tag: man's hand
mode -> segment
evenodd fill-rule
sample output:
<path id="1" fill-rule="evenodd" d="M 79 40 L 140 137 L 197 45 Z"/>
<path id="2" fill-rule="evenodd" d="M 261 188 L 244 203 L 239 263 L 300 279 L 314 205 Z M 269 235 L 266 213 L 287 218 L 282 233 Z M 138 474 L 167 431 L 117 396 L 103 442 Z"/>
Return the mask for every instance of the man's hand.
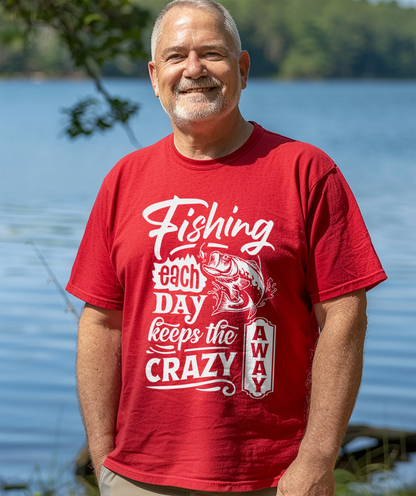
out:
<path id="1" fill-rule="evenodd" d="M 313 462 L 309 463 L 296 459 L 286 471 L 280 480 L 277 489 L 277 496 L 334 496 L 335 492 L 334 471 L 332 466 Z"/>

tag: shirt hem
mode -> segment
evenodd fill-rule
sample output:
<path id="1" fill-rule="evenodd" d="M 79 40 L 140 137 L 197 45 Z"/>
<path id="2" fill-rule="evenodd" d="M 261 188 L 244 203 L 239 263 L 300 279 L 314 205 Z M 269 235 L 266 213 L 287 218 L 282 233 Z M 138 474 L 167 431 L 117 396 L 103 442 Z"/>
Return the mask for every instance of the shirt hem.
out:
<path id="1" fill-rule="evenodd" d="M 90 294 L 75 286 L 69 281 L 65 289 L 71 294 L 85 302 L 98 307 L 110 310 L 123 310 L 123 304 L 115 301 L 116 300 L 104 299 L 98 298 Z"/>
<path id="2" fill-rule="evenodd" d="M 383 269 L 382 269 L 372 274 L 349 282 L 343 283 L 343 284 L 327 290 L 311 295 L 311 300 L 313 304 L 324 301 L 344 295 L 348 293 L 362 289 L 368 291 L 387 279 L 387 275 L 385 273 Z"/>
<path id="3" fill-rule="evenodd" d="M 143 473 L 131 469 L 108 458 L 104 463 L 105 467 L 120 475 L 139 482 L 164 486 L 170 486 L 203 491 L 226 492 L 238 492 L 258 490 L 277 486 L 278 482 L 286 469 L 282 469 L 281 473 L 277 476 L 255 481 L 215 481 L 178 477 L 174 477 Z"/>

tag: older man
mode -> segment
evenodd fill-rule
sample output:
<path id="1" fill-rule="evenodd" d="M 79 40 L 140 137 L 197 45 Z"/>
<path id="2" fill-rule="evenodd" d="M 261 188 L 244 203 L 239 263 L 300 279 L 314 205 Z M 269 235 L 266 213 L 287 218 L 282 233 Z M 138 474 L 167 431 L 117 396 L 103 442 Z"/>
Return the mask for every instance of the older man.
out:
<path id="1" fill-rule="evenodd" d="M 79 329 L 78 372 L 79 396 L 92 459 L 100 481 L 101 494 L 126 496 L 147 493 L 187 495 L 196 491 L 225 492 L 254 492 L 264 496 L 332 496 L 334 491 L 333 468 L 360 383 L 366 319 L 365 292 L 385 278 L 352 194 L 333 161 L 316 148 L 267 131 L 243 118 L 238 107 L 241 90 L 246 87 L 250 63 L 230 14 L 213 0 L 176 0 L 167 5 L 156 21 L 152 37 L 152 57 L 149 68 L 154 91 L 172 121 L 173 134 L 152 146 L 133 153 L 121 160 L 105 179 L 88 222 L 67 290 L 86 302 Z"/>

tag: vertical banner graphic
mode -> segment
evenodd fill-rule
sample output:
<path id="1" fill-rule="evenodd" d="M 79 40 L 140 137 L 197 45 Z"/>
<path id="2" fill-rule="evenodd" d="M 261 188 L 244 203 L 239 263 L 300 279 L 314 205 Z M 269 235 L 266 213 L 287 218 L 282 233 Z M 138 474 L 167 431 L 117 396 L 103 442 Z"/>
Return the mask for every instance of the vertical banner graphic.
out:
<path id="1" fill-rule="evenodd" d="M 262 318 L 257 318 L 250 323 L 245 325 L 244 358 L 243 369 L 243 383 L 242 388 L 251 397 L 257 399 L 261 399 L 274 390 L 274 380 L 276 327 L 267 320 Z"/>

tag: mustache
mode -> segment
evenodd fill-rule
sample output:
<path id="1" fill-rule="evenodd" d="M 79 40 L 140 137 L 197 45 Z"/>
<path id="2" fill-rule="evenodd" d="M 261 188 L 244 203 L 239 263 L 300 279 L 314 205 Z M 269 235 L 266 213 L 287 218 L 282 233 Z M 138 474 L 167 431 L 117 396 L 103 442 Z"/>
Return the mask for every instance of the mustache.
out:
<path id="1" fill-rule="evenodd" d="M 222 82 L 216 78 L 212 76 L 203 76 L 198 79 L 190 81 L 186 80 L 182 80 L 178 81 L 174 87 L 175 91 L 180 92 L 187 91 L 191 89 L 195 89 L 203 87 L 211 86 L 222 87 Z"/>

